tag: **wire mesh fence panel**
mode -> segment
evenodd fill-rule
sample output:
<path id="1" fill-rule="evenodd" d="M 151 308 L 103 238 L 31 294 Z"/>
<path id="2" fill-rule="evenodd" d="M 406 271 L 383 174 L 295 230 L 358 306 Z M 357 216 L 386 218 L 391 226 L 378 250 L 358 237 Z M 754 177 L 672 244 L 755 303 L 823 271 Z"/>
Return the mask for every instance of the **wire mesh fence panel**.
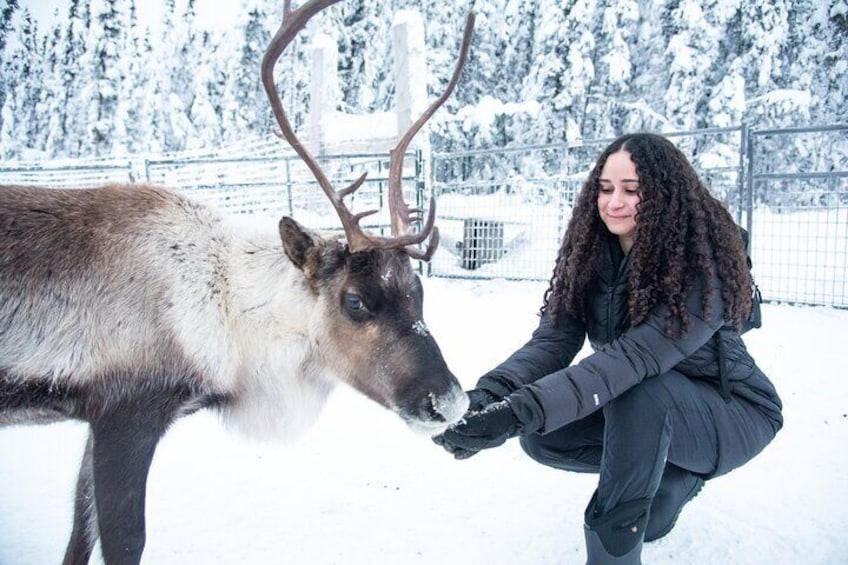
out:
<path id="1" fill-rule="evenodd" d="M 492 149 L 433 155 L 432 186 L 439 199 L 439 224 L 448 253 L 436 253 L 429 274 L 436 276 L 474 278 L 490 277 L 547 280 L 551 275 L 559 246 L 576 199 L 599 155 L 613 139 L 595 139 L 578 143 L 516 148 Z M 692 161 L 715 194 L 740 218 L 745 204 L 741 171 L 741 128 L 723 128 L 669 134 L 680 147 L 691 154 Z M 497 250 L 487 249 L 493 243 L 468 231 L 469 222 L 475 225 L 497 225 Z"/>
<path id="2" fill-rule="evenodd" d="M 750 233 L 755 276 L 766 300 L 848 307 L 848 125 L 829 126 L 775 130 L 753 130 L 743 127 L 663 133 L 684 151 L 712 191 Z M 404 199 L 412 206 L 426 207 L 430 194 L 437 197 L 437 219 L 442 241 L 427 269 L 431 276 L 547 280 L 551 275 L 561 239 L 577 197 L 596 159 L 611 138 L 568 144 L 484 149 L 433 155 L 425 164 L 419 154 L 408 154 L 403 171 Z M 311 173 L 299 158 L 271 143 L 265 142 L 237 155 L 175 155 L 160 159 L 0 163 L 0 183 L 72 188 L 88 187 L 113 182 L 144 181 L 179 189 L 230 214 L 242 216 L 291 216 L 313 229 L 340 232 L 338 217 Z M 368 177 L 358 191 L 344 199 L 352 212 L 379 211 L 361 222 L 366 229 L 387 234 L 389 227 L 387 199 L 388 155 L 380 153 L 321 156 L 320 163 L 336 190 L 346 187 L 366 172 Z"/>
<path id="3" fill-rule="evenodd" d="M 784 302 L 848 307 L 848 171 L 848 125 L 753 132 L 749 150 L 751 165 L 748 177 L 753 203 L 752 255 L 755 265 L 754 273 L 762 289 L 765 299 Z"/>
<path id="4" fill-rule="evenodd" d="M 432 189 L 438 200 L 438 222 L 442 244 L 430 262 L 430 275 L 484 278 L 548 279 L 551 273 L 562 230 L 575 193 L 568 171 L 569 164 L 563 146 L 538 146 L 513 149 L 473 151 L 433 156 L 431 168 Z"/>
<path id="5" fill-rule="evenodd" d="M 87 188 L 110 183 L 124 183 L 134 180 L 133 167 L 129 161 L 104 161 L 90 162 L 70 161 L 68 162 L 19 162 L 7 165 L 0 165 L 0 184 L 13 184 L 59 188 Z"/>
<path id="6" fill-rule="evenodd" d="M 151 182 L 178 188 L 197 199 L 214 205 L 232 214 L 275 216 L 288 215 L 315 229 L 330 231 L 340 230 L 341 226 L 332 205 L 306 164 L 295 155 L 258 158 L 171 160 L 150 161 L 146 163 L 147 176 Z M 345 202 L 354 213 L 377 209 L 376 213 L 362 221 L 363 227 L 382 233 L 388 230 L 389 224 L 386 193 L 389 164 L 387 155 L 352 154 L 321 157 L 318 161 L 336 191 L 351 185 L 364 173 L 368 176 L 357 191 L 345 198 Z M 417 203 L 421 184 L 420 158 L 411 152 L 405 159 L 402 178 L 404 193 L 408 202 Z"/>

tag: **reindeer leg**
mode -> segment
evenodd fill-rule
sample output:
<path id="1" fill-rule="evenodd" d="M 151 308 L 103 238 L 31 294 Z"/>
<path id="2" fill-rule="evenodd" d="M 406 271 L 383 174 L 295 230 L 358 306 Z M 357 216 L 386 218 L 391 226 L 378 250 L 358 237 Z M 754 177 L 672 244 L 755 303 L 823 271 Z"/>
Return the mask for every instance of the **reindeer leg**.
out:
<path id="1" fill-rule="evenodd" d="M 99 536 L 93 486 L 93 436 L 90 431 L 87 440 L 77 482 L 75 499 L 73 528 L 63 561 L 63 565 L 86 565 L 89 561 L 94 546 Z"/>
<path id="2" fill-rule="evenodd" d="M 147 476 L 158 441 L 172 419 L 172 412 L 160 403 L 127 401 L 115 406 L 92 424 L 94 440 L 93 445 L 93 465 L 94 489 L 103 556 L 107 565 L 137 565 L 140 561 L 145 542 L 145 501 Z"/>

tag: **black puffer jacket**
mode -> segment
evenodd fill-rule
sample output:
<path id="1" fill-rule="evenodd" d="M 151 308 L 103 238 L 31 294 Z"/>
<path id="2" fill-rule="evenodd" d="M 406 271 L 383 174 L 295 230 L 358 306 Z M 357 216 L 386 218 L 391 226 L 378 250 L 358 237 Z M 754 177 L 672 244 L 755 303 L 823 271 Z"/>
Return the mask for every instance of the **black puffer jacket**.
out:
<path id="1" fill-rule="evenodd" d="M 762 411 L 776 431 L 782 426 L 781 402 L 772 384 L 757 366 L 738 334 L 724 325 L 720 281 L 716 275 L 712 281 L 712 318 L 705 319 L 702 289 L 697 289 L 688 295 L 689 329 L 684 337 L 668 337 L 664 330 L 667 311 L 665 307 L 657 307 L 645 322 L 631 328 L 627 307 L 627 278 L 629 258 L 623 257 L 616 240 L 611 239 L 608 261 L 591 294 L 586 325 L 570 317 L 556 328 L 547 313 L 542 314 L 539 325 L 528 342 L 505 361 L 480 379 L 477 386 L 500 396 L 510 395 L 510 404 L 524 422 L 532 422 L 531 428 L 546 433 L 588 415 L 644 379 L 674 370 L 694 379 L 705 379 L 722 389 L 719 348 L 723 349 L 727 401 L 748 401 Z M 582 346 L 587 336 L 594 352 L 574 365 L 569 365 Z"/>

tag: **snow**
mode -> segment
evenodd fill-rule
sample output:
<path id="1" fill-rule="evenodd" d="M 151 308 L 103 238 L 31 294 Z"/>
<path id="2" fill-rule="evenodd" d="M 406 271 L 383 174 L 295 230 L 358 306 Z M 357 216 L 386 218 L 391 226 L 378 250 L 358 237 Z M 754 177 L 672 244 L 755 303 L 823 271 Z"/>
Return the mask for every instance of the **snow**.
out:
<path id="1" fill-rule="evenodd" d="M 202 412 L 177 422 L 161 442 L 149 476 L 147 504 L 147 543 L 144 564 L 401 564 L 526 565 L 584 563 L 582 514 L 597 477 L 562 472 L 541 466 L 524 455 L 516 441 L 458 462 L 423 436 L 412 433 L 396 416 L 341 385 L 332 395 L 318 423 L 294 444 L 260 444 L 223 428 L 212 414 Z M 848 472 L 848 381 L 844 377 L 842 354 L 848 311 L 770 304 L 764 305 L 765 326 L 746 335 L 749 348 L 775 383 L 784 401 L 786 426 L 760 456 L 742 468 L 710 482 L 685 509 L 676 528 L 666 538 L 645 546 L 643 563 L 772 565 L 791 564 L 841 565 L 848 560 Z M 0 561 L 4 565 L 37 565 L 60 562 L 69 531 L 76 469 L 85 438 L 85 426 L 70 423 L 0 429 Z M 425 319 L 454 372 L 466 387 L 525 341 L 534 326 L 545 283 L 425 278 Z"/>
<path id="2" fill-rule="evenodd" d="M 543 467 L 525 456 L 516 442 L 458 462 L 423 436 L 414 434 L 396 416 L 340 385 L 316 425 L 294 444 L 257 443 L 222 427 L 211 413 L 200 413 L 177 422 L 160 444 L 148 481 L 146 564 L 309 564 L 563 565 L 584 562 L 582 514 L 597 478 L 568 473 Z M 673 533 L 644 548 L 645 564 L 836 565 L 848 562 L 848 472 L 848 384 L 841 368 L 848 311 L 769 304 L 764 306 L 765 327 L 747 335 L 749 348 L 776 384 L 785 404 L 786 427 L 763 453 L 746 466 L 711 482 L 686 509 Z M 0 565 L 37 565 L 60 562 L 70 530 L 74 482 L 87 430 L 80 423 L 0 428 Z M 424 281 L 426 318 L 418 328 L 435 335 L 448 362 L 466 387 L 529 338 L 545 286 L 542 282 L 475 281 L 428 278 Z M 539 39 L 536 75 L 570 87 L 541 95 L 560 108 L 586 105 L 573 93 L 584 93 L 595 78 L 593 31 L 583 24 L 573 31 L 549 14 L 538 22 L 541 39 L 569 33 L 568 65 Z M 666 124 L 705 81 L 684 81 L 701 61 L 720 56 L 714 44 L 689 46 L 689 41 L 719 38 L 713 27 L 730 19 L 739 1 L 712 3 L 716 23 L 696 27 L 704 37 L 681 36 L 668 66 L 682 73 L 673 89 L 683 93 L 668 107 L 649 108 L 645 97 L 623 102 Z M 771 55 L 757 65 L 748 57 L 735 60 L 709 100 L 712 125 L 737 124 L 746 107 L 745 68 L 770 69 Z M 514 80 L 526 93 L 511 103 L 486 94 L 456 111 L 467 130 L 494 125 L 497 115 L 514 113 L 544 119 L 547 110 L 535 100 L 539 87 Z M 808 91 L 757 89 L 756 103 L 797 109 L 808 118 L 814 101 Z M 238 3 L 198 2 L 198 16 L 219 21 L 221 29 L 232 28 Z M 610 75 L 623 78 L 637 67 L 624 42 L 605 54 Z M 784 37 L 781 30 L 762 25 L 754 39 L 767 56 Z M 387 136 L 398 129 L 393 116 L 383 114 L 368 127 Z M 206 131 L 213 131 L 211 107 L 204 97 L 194 111 Z M 161 18 L 161 2 L 139 3 L 156 15 L 141 19 L 155 26 Z M 51 14 L 60 1 L 22 2 Z M 358 116 L 350 116 L 339 131 L 363 129 Z M 518 253 L 529 236 L 507 232 Z M 573 6 L 581 22 L 590 14 L 588 2 Z M 458 205 L 451 194 L 439 199 L 441 211 Z M 844 1 L 832 6 L 831 16 L 848 13 Z M 433 262 L 456 262 L 442 249 Z M 831 71 L 837 76 L 846 63 L 839 59 Z M 568 138 L 582 137 L 572 121 Z M 837 266 L 824 261 L 821 268 L 839 273 Z M 496 276 L 499 263 L 482 267 Z M 546 252 L 554 259 L 556 240 Z M 537 220 L 534 231 L 549 225 Z M 6 107 L 3 122 L 12 123 Z"/>
<path id="3" fill-rule="evenodd" d="M 485 131 L 491 129 L 499 116 L 522 114 L 536 117 L 540 111 L 540 104 L 533 100 L 528 100 L 518 103 L 504 103 L 490 95 L 483 95 L 478 103 L 474 105 L 468 105 L 460 109 L 455 117 L 462 122 L 464 130 L 469 131 L 475 128 L 480 128 Z"/>
<path id="4" fill-rule="evenodd" d="M 222 30 L 232 26 L 234 21 L 245 11 L 244 3 L 236 1 L 232 2 L 217 2 L 205 0 L 195 0 L 195 10 L 200 22 L 209 29 Z M 70 2 L 66 0 L 19 0 L 19 5 L 29 10 L 45 30 L 64 15 Z M 146 0 L 135 4 L 139 19 L 145 26 L 156 27 L 161 26 L 165 0 Z M 188 0 L 176 0 L 175 4 L 179 13 L 183 13 Z"/>

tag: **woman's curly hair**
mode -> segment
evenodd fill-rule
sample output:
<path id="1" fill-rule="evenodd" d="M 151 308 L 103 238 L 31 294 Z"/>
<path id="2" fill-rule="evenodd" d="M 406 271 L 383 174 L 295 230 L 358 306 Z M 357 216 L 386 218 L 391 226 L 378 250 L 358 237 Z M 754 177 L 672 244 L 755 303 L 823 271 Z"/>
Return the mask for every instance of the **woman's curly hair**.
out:
<path id="1" fill-rule="evenodd" d="M 629 152 L 639 178 L 640 203 L 637 208 L 636 225 L 628 283 L 629 298 L 628 307 L 632 327 L 642 323 L 657 305 L 668 305 L 666 333 L 672 335 L 676 326 L 682 336 L 688 331 L 686 297 L 695 283 L 705 285 L 704 304 L 705 316 L 711 316 L 710 300 L 714 289 L 707 282 L 711 280 L 715 269 L 722 282 L 721 291 L 724 304 L 724 320 L 737 329 L 750 313 L 752 284 L 741 231 L 721 202 L 712 196 L 682 152 L 666 138 L 655 134 L 638 133 L 621 136 L 603 151 L 579 194 L 561 244 L 542 310 L 548 309 L 555 323 L 559 323 L 563 312 L 585 322 L 587 318 L 587 301 L 591 286 L 604 264 L 609 233 L 600 217 L 598 208 L 599 178 L 608 156 L 622 150 Z"/>

